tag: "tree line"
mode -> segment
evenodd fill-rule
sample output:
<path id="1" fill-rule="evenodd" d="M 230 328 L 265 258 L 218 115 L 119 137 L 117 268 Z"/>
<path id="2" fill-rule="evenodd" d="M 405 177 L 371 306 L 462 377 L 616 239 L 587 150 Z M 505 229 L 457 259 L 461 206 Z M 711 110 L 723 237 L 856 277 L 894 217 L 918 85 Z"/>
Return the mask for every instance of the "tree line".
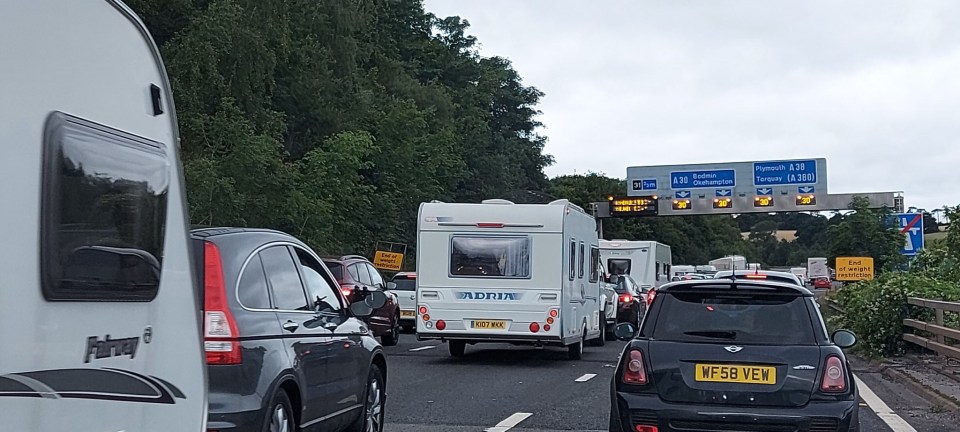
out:
<path id="1" fill-rule="evenodd" d="M 479 56 L 467 21 L 456 17 L 438 17 L 424 10 L 422 0 L 130 0 L 129 5 L 141 16 L 160 48 L 172 84 L 178 116 L 191 218 L 194 225 L 270 227 L 296 235 L 324 254 L 369 253 L 377 240 L 414 244 L 418 204 L 432 200 L 468 202 L 509 195 L 521 190 L 546 190 L 549 183 L 543 171 L 554 160 L 542 150 L 547 139 L 537 133 L 537 104 L 544 93 L 524 83 L 507 58 Z"/>

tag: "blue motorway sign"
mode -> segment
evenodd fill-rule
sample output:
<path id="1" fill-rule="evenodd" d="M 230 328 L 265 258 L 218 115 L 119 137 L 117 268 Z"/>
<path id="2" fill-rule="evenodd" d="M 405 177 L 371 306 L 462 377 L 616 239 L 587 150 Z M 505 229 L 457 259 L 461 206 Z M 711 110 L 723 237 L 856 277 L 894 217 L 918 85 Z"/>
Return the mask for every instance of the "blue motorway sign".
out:
<path id="1" fill-rule="evenodd" d="M 815 160 L 794 160 L 790 161 L 773 161 L 757 162 L 753 163 L 754 186 L 773 186 L 790 185 L 813 184 L 817 183 L 817 165 Z"/>
<path id="2" fill-rule="evenodd" d="M 722 169 L 718 170 L 710 170 L 692 171 L 670 172 L 670 183 L 672 189 L 710 188 L 719 187 L 734 187 L 736 184 L 736 171 L 732 169 Z"/>
<path id="3" fill-rule="evenodd" d="M 639 180 L 632 180 L 632 189 L 639 191 L 654 191 L 658 189 L 658 184 L 657 179 L 643 179 Z"/>
<path id="4" fill-rule="evenodd" d="M 915 256 L 924 246 L 924 234 L 923 213 L 904 213 L 896 215 L 896 227 L 904 237 L 904 245 L 901 249 L 901 254 L 908 256 Z"/>

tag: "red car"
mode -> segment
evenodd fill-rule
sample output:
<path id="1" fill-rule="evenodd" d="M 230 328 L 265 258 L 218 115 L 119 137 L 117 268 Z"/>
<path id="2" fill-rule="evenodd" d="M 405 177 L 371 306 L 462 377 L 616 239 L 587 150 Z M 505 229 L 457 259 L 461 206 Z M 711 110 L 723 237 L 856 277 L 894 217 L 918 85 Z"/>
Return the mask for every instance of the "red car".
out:
<path id="1" fill-rule="evenodd" d="M 338 258 L 324 258 L 323 260 L 340 285 L 341 291 L 346 299 L 351 302 L 364 297 L 357 295 L 357 291 L 378 291 L 384 293 L 387 299 L 385 304 L 364 320 L 370 328 L 374 335 L 380 338 L 382 345 L 387 346 L 392 346 L 398 343 L 401 331 L 399 302 L 396 294 L 386 289 L 386 282 L 382 276 L 369 260 L 362 256 L 356 255 L 349 255 Z"/>
<path id="2" fill-rule="evenodd" d="M 826 278 L 819 278 L 815 279 L 813 284 L 814 288 L 821 289 L 828 289 L 832 288 L 832 283 L 830 279 Z"/>

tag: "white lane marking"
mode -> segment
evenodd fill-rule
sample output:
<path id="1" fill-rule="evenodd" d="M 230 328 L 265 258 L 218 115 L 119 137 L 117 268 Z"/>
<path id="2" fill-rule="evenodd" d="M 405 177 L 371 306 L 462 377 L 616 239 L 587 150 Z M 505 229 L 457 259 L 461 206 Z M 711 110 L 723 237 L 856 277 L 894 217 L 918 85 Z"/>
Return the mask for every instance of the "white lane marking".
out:
<path id="1" fill-rule="evenodd" d="M 597 376 L 597 374 L 586 374 L 576 379 L 575 382 L 585 382 Z"/>
<path id="2" fill-rule="evenodd" d="M 532 415 L 532 413 L 519 413 L 519 412 L 512 415 L 499 423 L 494 427 L 485 429 L 485 432 L 505 432 L 509 430 L 517 425 Z"/>
<path id="3" fill-rule="evenodd" d="M 431 345 L 429 346 L 425 346 L 417 348 L 410 349 L 409 351 L 413 352 L 426 350 L 436 348 L 436 345 Z"/>
<path id="4" fill-rule="evenodd" d="M 859 390 L 860 396 L 873 412 L 891 428 L 895 432 L 918 432 L 891 409 L 862 381 L 856 376 L 853 377 Z"/>

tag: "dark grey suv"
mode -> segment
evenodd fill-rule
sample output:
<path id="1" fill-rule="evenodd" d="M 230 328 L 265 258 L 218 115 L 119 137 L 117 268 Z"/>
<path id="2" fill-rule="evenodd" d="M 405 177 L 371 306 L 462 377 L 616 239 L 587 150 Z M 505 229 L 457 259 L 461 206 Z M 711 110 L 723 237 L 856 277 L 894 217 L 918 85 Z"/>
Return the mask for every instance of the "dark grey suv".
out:
<path id="1" fill-rule="evenodd" d="M 371 293 L 362 301 L 347 306 L 330 272 L 311 249 L 292 236 L 277 231 L 231 228 L 205 228 L 192 230 L 192 244 L 197 275 L 203 287 L 204 338 L 209 378 L 209 404 L 207 431 L 245 431 L 268 432 L 319 431 L 381 432 L 383 424 L 387 367 L 382 348 L 359 317 L 369 314 L 385 300 L 382 293 Z"/>

